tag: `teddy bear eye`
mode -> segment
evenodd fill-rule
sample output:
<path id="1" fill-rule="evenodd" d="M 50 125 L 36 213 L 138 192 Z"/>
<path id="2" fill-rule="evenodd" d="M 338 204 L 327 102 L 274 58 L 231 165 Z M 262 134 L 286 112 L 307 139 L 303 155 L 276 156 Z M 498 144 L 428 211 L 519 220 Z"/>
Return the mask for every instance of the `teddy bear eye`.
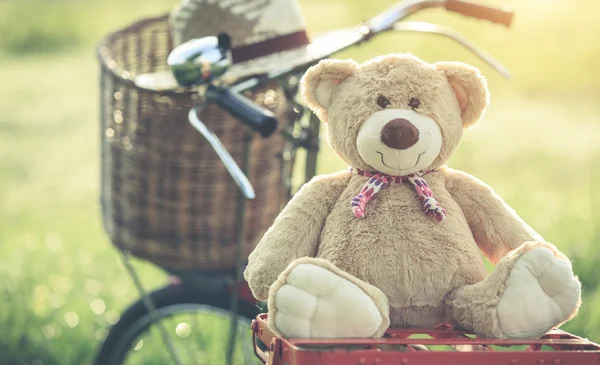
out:
<path id="1" fill-rule="evenodd" d="M 385 108 L 390 105 L 390 101 L 384 96 L 382 95 L 378 97 L 377 102 L 377 103 L 381 108 Z"/>
<path id="2" fill-rule="evenodd" d="M 418 108 L 420 106 L 420 102 L 418 98 L 414 97 L 411 97 L 409 101 L 408 106 L 412 108 L 413 110 Z"/>

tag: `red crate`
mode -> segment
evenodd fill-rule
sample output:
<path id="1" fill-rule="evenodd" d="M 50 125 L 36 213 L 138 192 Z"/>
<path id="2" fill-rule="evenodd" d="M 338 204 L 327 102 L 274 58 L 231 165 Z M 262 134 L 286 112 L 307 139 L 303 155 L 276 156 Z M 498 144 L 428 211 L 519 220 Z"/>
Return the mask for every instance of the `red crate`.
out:
<path id="1" fill-rule="evenodd" d="M 441 326 L 431 329 L 389 329 L 384 337 L 379 339 L 287 339 L 277 336 L 266 324 L 266 314 L 260 314 L 252 324 L 255 354 L 263 363 L 273 365 L 434 365 L 600 365 L 600 345 L 560 330 L 552 330 L 540 339 L 518 340 L 480 339 L 471 333 L 454 329 L 449 326 Z M 335 348 L 354 344 L 353 349 Z M 262 350 L 258 340 L 262 341 L 266 346 L 266 350 Z M 390 350 L 389 345 L 395 345 L 398 349 Z M 383 345 L 387 345 L 389 349 L 382 349 Z"/>

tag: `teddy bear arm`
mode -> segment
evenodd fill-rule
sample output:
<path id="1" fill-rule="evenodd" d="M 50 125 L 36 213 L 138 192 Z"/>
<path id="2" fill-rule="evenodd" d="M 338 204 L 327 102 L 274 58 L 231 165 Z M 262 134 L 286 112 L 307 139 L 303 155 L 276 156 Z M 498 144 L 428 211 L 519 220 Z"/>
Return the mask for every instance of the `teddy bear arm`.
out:
<path id="1" fill-rule="evenodd" d="M 494 192 L 492 188 L 480 180 L 464 172 L 447 168 L 442 169 L 446 179 L 446 187 L 463 212 L 471 229 L 474 238 L 479 247 L 490 261 L 495 264 L 510 251 L 529 241 L 543 241 L 543 238 L 522 220 L 511 207 L 506 204 L 500 196 Z"/>
<path id="2" fill-rule="evenodd" d="M 269 288 L 292 261 L 301 257 L 314 257 L 317 251 L 320 234 L 325 221 L 349 180 L 349 172 L 342 172 L 334 174 L 317 176 L 301 188 L 283 210 L 250 255 L 244 275 L 255 297 L 260 300 L 266 300 Z"/>

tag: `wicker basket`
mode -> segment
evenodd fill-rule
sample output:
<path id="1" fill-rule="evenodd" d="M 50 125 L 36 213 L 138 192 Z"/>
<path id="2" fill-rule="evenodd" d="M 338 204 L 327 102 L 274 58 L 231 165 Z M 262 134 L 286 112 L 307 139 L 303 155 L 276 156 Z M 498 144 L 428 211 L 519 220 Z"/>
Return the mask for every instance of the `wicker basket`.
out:
<path id="1" fill-rule="evenodd" d="M 143 20 L 108 36 L 99 47 L 98 52 L 101 64 L 102 208 L 105 229 L 116 246 L 163 267 L 182 270 L 193 269 L 212 270 L 234 267 L 238 236 L 236 216 L 240 195 L 237 187 L 211 147 L 188 122 L 187 115 L 193 104 L 194 93 L 187 91 L 157 91 L 138 87 L 131 81 L 137 74 L 166 71 L 166 59 L 171 49 L 168 15 L 157 18 Z M 251 147 L 249 177 L 255 188 L 257 197 L 247 205 L 243 254 L 248 255 L 278 214 L 282 200 L 281 152 L 284 145 L 284 138 L 279 132 L 268 139 L 255 138 Z M 248 129 L 216 106 L 210 105 L 200 116 L 203 122 L 218 135 L 236 161 L 241 165 Z M 272 86 L 256 92 L 255 96 L 262 94 L 268 96 L 270 108 L 282 122 L 287 109 L 284 93 L 276 87 Z"/>

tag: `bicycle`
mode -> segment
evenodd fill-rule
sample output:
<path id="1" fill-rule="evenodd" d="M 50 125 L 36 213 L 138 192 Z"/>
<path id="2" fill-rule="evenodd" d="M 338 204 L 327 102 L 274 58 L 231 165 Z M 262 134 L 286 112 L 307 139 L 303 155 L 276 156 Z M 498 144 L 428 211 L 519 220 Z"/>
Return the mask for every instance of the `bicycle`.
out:
<path id="1" fill-rule="evenodd" d="M 174 49 L 168 59 L 174 78 L 179 85 L 199 91 L 199 103 L 189 111 L 189 121 L 205 138 L 221 159 L 242 193 L 242 203 L 256 195 L 245 174 L 248 158 L 239 167 L 220 142 L 218 137 L 198 119 L 198 111 L 209 103 L 215 103 L 265 138 L 275 133 L 278 124 L 273 114 L 263 109 L 244 97 L 243 93 L 275 81 L 282 84 L 286 99 L 293 105 L 294 113 L 288 126 L 283 132 L 288 142 L 283 174 L 291 174 L 292 166 L 298 150 L 303 147 L 307 152 L 304 182 L 315 176 L 319 135 L 319 120 L 307 112 L 295 99 L 298 89 L 298 81 L 306 69 L 332 54 L 352 46 L 367 42 L 375 36 L 390 31 L 407 31 L 436 34 L 453 39 L 468 49 L 505 77 L 509 77 L 509 73 L 499 62 L 488 56 L 452 30 L 438 25 L 420 22 L 403 22 L 408 17 L 427 8 L 439 8 L 509 26 L 512 20 L 512 12 L 458 0 L 405 0 L 360 26 L 331 32 L 315 39 L 312 50 L 305 55 L 269 72 L 242 79 L 236 78 L 236 66 L 231 64 L 229 37 L 225 34 L 190 41 Z M 127 309 L 121 318 L 111 329 L 96 358 L 96 365 L 119 365 L 125 363 L 135 363 L 137 352 L 148 344 L 148 339 L 159 334 L 160 341 L 166 345 L 165 358 L 179 365 L 184 363 L 180 351 L 182 347 L 191 346 L 184 351 L 190 361 L 200 363 L 208 357 L 197 341 L 189 340 L 193 330 L 199 326 L 197 314 L 210 315 L 210 320 L 203 319 L 213 328 L 222 328 L 216 339 L 201 339 L 215 345 L 217 352 L 223 353 L 223 344 L 228 342 L 227 363 L 249 362 L 256 356 L 261 362 L 273 364 L 299 363 L 302 354 L 313 363 L 321 354 L 314 355 L 299 351 L 304 342 L 296 343 L 277 338 L 266 326 L 264 314 L 256 318 L 260 311 L 248 287 L 241 277 L 244 258 L 238 254 L 236 270 L 197 272 L 168 271 L 176 280 L 162 289 L 149 293 L 144 291 L 128 259 L 128 252 L 123 252 L 123 261 L 143 297 Z M 367 364 L 367 360 L 379 364 L 383 361 L 405 361 L 395 356 L 377 360 L 357 352 L 342 358 L 352 363 Z M 467 338 L 464 333 L 434 332 L 431 336 Z M 319 47 L 319 42 L 328 43 L 335 42 L 335 47 Z M 242 339 L 243 343 L 235 340 L 243 336 L 248 339 L 252 330 L 253 342 Z M 177 341 L 176 345 L 169 333 L 174 327 Z M 229 339 L 223 337 L 223 328 L 229 328 Z M 148 359 L 141 357 L 142 363 L 150 363 L 158 358 Z M 287 181 L 288 199 L 293 189 Z M 215 363 L 217 357 L 209 357 L 209 363 Z M 376 341 L 370 341 L 368 345 L 375 345 Z M 243 208 L 237 214 L 243 214 Z"/>

